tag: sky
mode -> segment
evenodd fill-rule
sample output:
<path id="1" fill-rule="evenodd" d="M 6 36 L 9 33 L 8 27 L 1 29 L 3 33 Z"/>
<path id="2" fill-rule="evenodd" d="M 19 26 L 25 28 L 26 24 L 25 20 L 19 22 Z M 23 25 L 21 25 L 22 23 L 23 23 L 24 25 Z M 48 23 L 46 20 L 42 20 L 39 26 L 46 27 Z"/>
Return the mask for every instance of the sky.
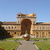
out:
<path id="1" fill-rule="evenodd" d="M 39 22 L 50 22 L 50 0 L 0 0 L 0 21 L 3 21 L 1 22 L 5 21 L 9 22 L 13 22 L 17 21 L 17 15 L 16 14 L 20 13 L 27 14 L 36 13 L 36 17 L 37 17 L 36 21 Z"/>

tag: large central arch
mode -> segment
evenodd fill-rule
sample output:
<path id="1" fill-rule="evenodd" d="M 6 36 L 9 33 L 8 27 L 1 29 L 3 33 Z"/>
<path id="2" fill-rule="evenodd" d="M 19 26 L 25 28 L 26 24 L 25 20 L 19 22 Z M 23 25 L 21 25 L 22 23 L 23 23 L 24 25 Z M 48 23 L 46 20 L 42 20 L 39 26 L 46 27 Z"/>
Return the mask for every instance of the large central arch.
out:
<path id="1" fill-rule="evenodd" d="M 25 34 L 25 33 L 27 29 L 27 33 L 30 34 L 31 26 L 31 22 L 32 24 L 31 20 L 27 19 L 23 19 L 25 20 L 22 20 L 21 25 L 21 35 Z"/>

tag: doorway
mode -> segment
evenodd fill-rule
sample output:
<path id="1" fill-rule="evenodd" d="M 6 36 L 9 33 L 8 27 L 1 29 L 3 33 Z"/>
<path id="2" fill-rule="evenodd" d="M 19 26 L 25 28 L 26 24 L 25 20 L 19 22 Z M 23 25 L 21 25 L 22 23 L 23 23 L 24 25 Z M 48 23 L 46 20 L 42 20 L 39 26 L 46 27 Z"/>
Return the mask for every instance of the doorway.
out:
<path id="1" fill-rule="evenodd" d="M 24 19 L 21 23 L 21 35 L 25 34 L 26 30 L 29 35 L 31 32 L 30 33 L 31 29 L 31 20 L 27 19 Z"/>

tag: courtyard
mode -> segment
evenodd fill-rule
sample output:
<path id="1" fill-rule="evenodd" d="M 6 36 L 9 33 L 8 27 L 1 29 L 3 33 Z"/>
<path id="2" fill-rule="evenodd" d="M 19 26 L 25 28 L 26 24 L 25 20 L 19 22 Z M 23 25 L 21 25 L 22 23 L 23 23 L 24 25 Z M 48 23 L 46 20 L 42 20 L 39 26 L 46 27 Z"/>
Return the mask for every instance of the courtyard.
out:
<path id="1" fill-rule="evenodd" d="M 5 50 L 22 50 L 26 49 L 26 50 L 30 48 L 31 50 L 50 50 L 50 38 L 32 38 L 28 41 L 23 40 L 25 39 L 19 38 L 7 38 L 3 40 L 0 40 L 0 48 L 1 48 Z M 46 39 L 47 39 L 47 40 L 46 41 Z M 38 42 L 38 40 L 39 40 L 39 41 Z M 36 45 L 36 46 L 35 47 L 35 45 Z M 28 47 L 27 48 L 27 46 L 28 46 Z M 21 47 L 21 48 L 20 49 L 20 47 Z M 38 46 L 38 49 L 37 48 Z"/>

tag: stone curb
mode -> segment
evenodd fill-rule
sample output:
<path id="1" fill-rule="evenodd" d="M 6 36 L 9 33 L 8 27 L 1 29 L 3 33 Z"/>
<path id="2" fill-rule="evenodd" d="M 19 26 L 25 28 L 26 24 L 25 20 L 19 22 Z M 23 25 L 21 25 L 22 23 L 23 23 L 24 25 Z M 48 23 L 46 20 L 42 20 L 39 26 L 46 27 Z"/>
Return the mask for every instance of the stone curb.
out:
<path id="1" fill-rule="evenodd" d="M 37 49 L 39 49 L 35 44 L 34 44 Z"/>

